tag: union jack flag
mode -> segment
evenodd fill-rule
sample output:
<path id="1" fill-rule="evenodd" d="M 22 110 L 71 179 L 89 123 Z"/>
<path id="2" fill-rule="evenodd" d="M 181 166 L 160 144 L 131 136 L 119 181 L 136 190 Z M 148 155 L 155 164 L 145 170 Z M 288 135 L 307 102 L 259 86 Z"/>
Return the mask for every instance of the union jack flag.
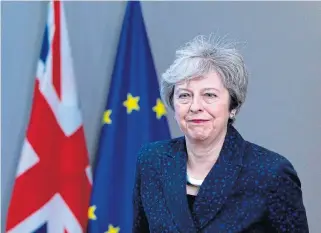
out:
<path id="1" fill-rule="evenodd" d="M 86 231 L 87 216 L 91 187 L 91 172 L 85 140 L 81 114 L 78 104 L 71 52 L 64 13 L 63 3 L 58 1 L 50 1 L 48 5 L 48 16 L 43 39 L 40 57 L 38 63 L 31 114 L 28 127 L 23 145 L 8 213 L 7 218 L 6 233 L 77 233 Z"/>

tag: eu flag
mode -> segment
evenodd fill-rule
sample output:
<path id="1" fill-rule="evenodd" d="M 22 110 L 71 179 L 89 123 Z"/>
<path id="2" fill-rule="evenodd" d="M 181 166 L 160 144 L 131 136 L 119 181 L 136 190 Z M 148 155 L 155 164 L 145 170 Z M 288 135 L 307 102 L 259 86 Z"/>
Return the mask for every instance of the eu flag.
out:
<path id="1" fill-rule="evenodd" d="M 142 14 L 140 3 L 136 1 L 129 1 L 127 5 L 118 47 L 107 104 L 103 117 L 103 123 L 96 162 L 90 209 L 88 211 L 89 223 L 88 227 L 90 233 L 101 233 L 108 232 L 130 233 L 132 226 L 132 193 L 134 182 L 137 154 L 143 143 L 171 138 L 166 117 L 166 109 L 159 96 L 159 87 Z"/>

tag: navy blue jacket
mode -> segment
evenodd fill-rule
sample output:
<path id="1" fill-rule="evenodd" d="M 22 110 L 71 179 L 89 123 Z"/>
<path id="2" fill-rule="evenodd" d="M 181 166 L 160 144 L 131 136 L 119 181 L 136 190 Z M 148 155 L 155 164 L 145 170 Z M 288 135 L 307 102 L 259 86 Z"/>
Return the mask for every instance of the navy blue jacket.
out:
<path id="1" fill-rule="evenodd" d="M 302 198 L 301 183 L 291 163 L 284 157 L 276 153 L 244 140 L 233 126 L 229 126 L 218 160 L 205 179 L 197 195 L 193 208 L 193 215 L 189 210 L 186 192 L 186 171 L 187 155 L 184 137 L 151 143 L 142 147 L 138 158 L 136 174 L 136 180 L 133 197 L 134 211 L 134 217 L 133 232 L 138 233 L 150 232 L 155 233 L 174 233 L 178 232 L 185 233 L 216 233 L 265 232 L 269 233 L 278 232 L 304 233 L 309 232 L 305 209 Z"/>

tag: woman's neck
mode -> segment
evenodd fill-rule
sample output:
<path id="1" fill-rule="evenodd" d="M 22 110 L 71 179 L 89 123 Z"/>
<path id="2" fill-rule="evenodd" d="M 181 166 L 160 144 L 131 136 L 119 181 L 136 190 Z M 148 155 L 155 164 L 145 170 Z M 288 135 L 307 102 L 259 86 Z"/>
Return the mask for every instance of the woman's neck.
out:
<path id="1" fill-rule="evenodd" d="M 195 141 L 191 140 L 186 137 L 186 146 L 188 155 L 187 170 L 189 175 L 196 179 L 204 179 L 213 166 L 216 162 L 219 156 L 222 147 L 224 142 L 225 137 L 227 130 L 225 129 L 214 138 L 210 140 L 199 141 Z"/>

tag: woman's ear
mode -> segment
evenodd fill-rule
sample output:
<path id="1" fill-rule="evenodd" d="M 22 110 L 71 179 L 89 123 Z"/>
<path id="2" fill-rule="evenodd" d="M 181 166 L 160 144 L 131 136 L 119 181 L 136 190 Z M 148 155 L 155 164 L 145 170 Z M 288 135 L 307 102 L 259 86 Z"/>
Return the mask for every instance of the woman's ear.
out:
<path id="1" fill-rule="evenodd" d="M 231 109 L 230 115 L 230 119 L 234 119 L 236 114 L 236 110 L 234 108 L 232 111 Z"/>

